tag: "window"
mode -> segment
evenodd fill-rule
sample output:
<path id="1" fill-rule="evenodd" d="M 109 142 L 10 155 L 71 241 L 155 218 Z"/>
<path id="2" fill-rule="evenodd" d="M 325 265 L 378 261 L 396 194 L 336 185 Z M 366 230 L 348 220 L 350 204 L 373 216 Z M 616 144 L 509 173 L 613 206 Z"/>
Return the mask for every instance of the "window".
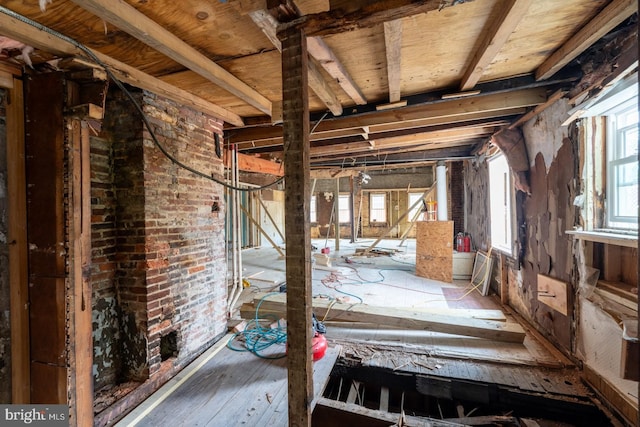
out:
<path id="1" fill-rule="evenodd" d="M 310 210 L 310 223 L 316 223 L 317 221 L 317 200 L 315 195 L 311 195 Z"/>
<path id="2" fill-rule="evenodd" d="M 339 223 L 350 223 L 350 195 L 339 195 L 338 206 L 339 213 L 338 214 Z"/>
<path id="3" fill-rule="evenodd" d="M 407 221 L 412 221 L 420 211 L 421 213 L 424 207 L 423 204 L 419 203 L 410 211 L 407 217 Z M 407 209 L 411 208 L 417 201 L 422 199 L 423 193 L 409 193 L 409 197 Z M 420 220 L 421 218 L 416 219 Z"/>
<path id="4" fill-rule="evenodd" d="M 382 193 L 374 193 L 370 194 L 369 219 L 370 223 L 386 223 L 386 194 Z"/>
<path id="5" fill-rule="evenodd" d="M 607 199 L 607 209 L 608 213 L 607 224 L 609 228 L 637 228 L 638 222 L 638 118 L 637 97 L 628 100 L 614 109 L 609 111 L 607 115 Z"/>
<path id="6" fill-rule="evenodd" d="M 491 243 L 492 247 L 503 251 L 511 255 L 513 254 L 512 227 L 513 222 L 512 220 L 513 216 L 511 211 L 512 201 L 512 183 L 509 168 L 505 156 L 501 154 L 489 159 L 489 191 L 490 213 Z"/>
<path id="7" fill-rule="evenodd" d="M 585 229 L 589 231 L 636 232 L 638 228 L 638 129 L 639 122 L 637 73 L 624 79 L 604 94 L 584 107 L 586 119 L 581 123 L 584 130 L 584 148 L 583 195 L 578 204 L 582 209 L 581 213 Z M 606 196 L 604 206 L 600 203 L 602 195 Z"/>

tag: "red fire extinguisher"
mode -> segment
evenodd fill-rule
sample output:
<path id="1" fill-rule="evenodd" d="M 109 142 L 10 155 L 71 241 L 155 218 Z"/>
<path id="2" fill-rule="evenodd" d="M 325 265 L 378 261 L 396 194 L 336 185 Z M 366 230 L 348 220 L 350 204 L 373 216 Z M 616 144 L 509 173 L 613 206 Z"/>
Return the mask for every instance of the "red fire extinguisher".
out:
<path id="1" fill-rule="evenodd" d="M 471 250 L 471 237 L 468 235 L 470 234 L 465 234 L 463 241 L 463 251 L 466 252 L 470 252 Z"/>
<path id="2" fill-rule="evenodd" d="M 459 232 L 456 236 L 456 251 L 459 252 L 463 252 L 464 250 L 464 237 L 462 232 Z"/>

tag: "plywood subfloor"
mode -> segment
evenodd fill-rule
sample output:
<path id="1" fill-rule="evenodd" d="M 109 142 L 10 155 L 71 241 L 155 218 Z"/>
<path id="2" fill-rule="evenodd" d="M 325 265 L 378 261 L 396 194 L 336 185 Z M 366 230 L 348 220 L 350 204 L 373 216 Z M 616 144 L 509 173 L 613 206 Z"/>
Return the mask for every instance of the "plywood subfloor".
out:
<path id="1" fill-rule="evenodd" d="M 173 427 L 182 426 L 280 426 L 287 425 L 287 381 L 286 358 L 276 359 L 268 359 L 260 358 L 249 352 L 237 352 L 226 347 L 227 336 L 219 342 L 124 418 L 116 425 L 120 427 L 147 426 L 152 427 L 169 425 Z M 314 363 L 314 385 L 316 396 L 320 395 L 340 352 L 340 347 L 333 347 L 328 349 L 323 359 Z M 282 349 L 272 351 L 274 355 L 284 350 Z"/>

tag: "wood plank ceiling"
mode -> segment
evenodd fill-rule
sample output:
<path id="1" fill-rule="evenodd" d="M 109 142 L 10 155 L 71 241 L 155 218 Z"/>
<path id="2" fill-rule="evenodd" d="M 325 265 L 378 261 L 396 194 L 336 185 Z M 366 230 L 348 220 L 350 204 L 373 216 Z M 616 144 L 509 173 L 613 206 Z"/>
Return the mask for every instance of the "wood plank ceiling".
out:
<path id="1" fill-rule="evenodd" d="M 14 12 L 86 45 L 125 82 L 153 91 L 224 119 L 227 128 L 225 141 L 245 153 L 278 160 L 282 158 L 282 124 L 281 45 L 276 32 L 287 24 L 305 28 L 309 53 L 308 74 L 313 133 L 310 137 L 312 168 L 391 167 L 423 164 L 439 159 L 466 157 L 498 130 L 518 122 L 518 118 L 532 110 L 539 111 L 552 94 L 558 99 L 580 74 L 571 62 L 608 32 L 637 12 L 636 0 L 413 0 L 152 0 L 4 0 L 0 9 L 0 43 L 12 39 L 37 49 L 30 56 L 36 69 L 60 67 L 59 58 L 88 56 L 71 41 L 59 39 L 17 19 Z M 8 45 L 2 50 L 7 61 L 21 61 L 22 48 Z"/>

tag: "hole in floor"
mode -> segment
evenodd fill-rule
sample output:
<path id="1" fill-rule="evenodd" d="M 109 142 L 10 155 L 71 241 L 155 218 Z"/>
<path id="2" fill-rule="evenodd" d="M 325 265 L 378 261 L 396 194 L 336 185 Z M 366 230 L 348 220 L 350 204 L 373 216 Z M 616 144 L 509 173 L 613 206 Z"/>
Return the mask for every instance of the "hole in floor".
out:
<path id="1" fill-rule="evenodd" d="M 610 426 L 614 425 L 609 417 L 588 397 L 535 392 L 511 386 L 404 372 L 358 367 L 335 367 L 321 399 L 313 411 L 313 427 L 344 425 L 352 427 L 366 426 L 370 427 L 387 426 L 397 421 L 403 411 L 407 419 L 407 425 L 431 425 L 428 421 L 456 422 L 465 425 L 498 425 L 506 427 L 513 426 L 536 425 L 548 427 L 575 427 Z"/>

